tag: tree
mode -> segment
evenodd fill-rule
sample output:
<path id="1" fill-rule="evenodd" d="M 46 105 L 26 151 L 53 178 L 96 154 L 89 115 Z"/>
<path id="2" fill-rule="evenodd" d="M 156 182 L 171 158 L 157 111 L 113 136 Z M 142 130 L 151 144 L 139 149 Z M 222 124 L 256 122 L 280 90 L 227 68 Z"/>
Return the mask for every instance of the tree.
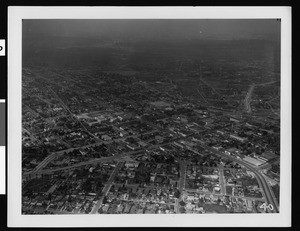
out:
<path id="1" fill-rule="evenodd" d="M 187 204 L 183 201 L 180 201 L 179 204 L 181 206 L 185 206 Z"/>
<path id="2" fill-rule="evenodd" d="M 180 213 L 185 213 L 185 211 L 186 211 L 184 207 L 180 207 L 179 209 Z"/>
<path id="3" fill-rule="evenodd" d="M 179 198 L 181 194 L 179 190 L 176 190 L 176 192 L 174 194 L 175 197 L 178 198 Z"/>
<path id="4" fill-rule="evenodd" d="M 89 179 L 86 181 L 85 181 L 82 187 L 85 192 L 87 193 L 91 191 L 92 187 L 91 180 Z"/>
<path id="5" fill-rule="evenodd" d="M 108 197 L 104 196 L 102 203 L 105 204 L 107 203 L 107 198 Z"/>

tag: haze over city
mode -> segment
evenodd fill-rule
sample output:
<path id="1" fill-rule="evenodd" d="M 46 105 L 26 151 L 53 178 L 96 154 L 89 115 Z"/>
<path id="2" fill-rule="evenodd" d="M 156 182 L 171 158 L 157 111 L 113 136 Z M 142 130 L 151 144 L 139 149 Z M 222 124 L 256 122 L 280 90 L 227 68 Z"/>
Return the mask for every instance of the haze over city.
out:
<path id="1" fill-rule="evenodd" d="M 227 39 L 263 39 L 275 41 L 279 41 L 280 37 L 280 21 L 267 19 L 261 20 L 254 19 L 244 20 L 230 19 L 226 20 L 222 19 L 209 19 L 197 20 L 186 19 L 182 20 L 170 19 L 140 19 L 142 20 L 133 19 L 121 20 L 123 19 L 93 20 L 60 20 L 53 19 L 49 20 L 26 20 L 23 24 L 24 28 L 23 32 L 23 36 L 29 37 L 46 36 L 86 37 L 91 38 L 104 38 L 108 37 L 115 38 L 144 38 L 161 39 L 169 38 L 210 39 L 214 39 L 218 40 Z"/>
<path id="2" fill-rule="evenodd" d="M 23 20 L 22 47 L 22 123 L 23 127 L 22 154 L 22 214 L 121 214 L 240 213 L 279 213 L 280 163 L 280 20 L 274 19 L 167 19 L 59 20 Z"/>

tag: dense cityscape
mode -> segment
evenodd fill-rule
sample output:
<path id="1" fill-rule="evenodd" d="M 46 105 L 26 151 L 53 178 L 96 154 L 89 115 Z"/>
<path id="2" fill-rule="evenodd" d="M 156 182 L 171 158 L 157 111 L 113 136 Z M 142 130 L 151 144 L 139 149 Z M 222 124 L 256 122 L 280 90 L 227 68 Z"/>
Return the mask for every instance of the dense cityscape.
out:
<path id="1" fill-rule="evenodd" d="M 194 39 L 168 41 L 112 40 L 102 39 L 89 47 L 61 42 L 56 49 L 39 50 L 30 58 L 23 60 L 22 79 L 22 214 L 150 214 L 211 213 L 279 213 L 280 168 L 280 69 L 277 43 L 258 39 L 252 40 L 198 41 Z M 87 57 L 83 55 L 77 59 L 76 52 L 92 54 Z"/>

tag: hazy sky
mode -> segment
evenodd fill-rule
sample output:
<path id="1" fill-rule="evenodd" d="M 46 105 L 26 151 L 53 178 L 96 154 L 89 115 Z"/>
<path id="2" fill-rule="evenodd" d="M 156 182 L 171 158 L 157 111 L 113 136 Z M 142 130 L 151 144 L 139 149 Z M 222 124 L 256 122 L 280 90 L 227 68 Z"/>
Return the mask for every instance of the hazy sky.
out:
<path id="1" fill-rule="evenodd" d="M 280 22 L 275 19 L 228 19 L 224 20 L 216 19 L 149 19 L 133 19 L 129 20 L 111 19 L 83 20 L 50 20 L 23 20 L 23 37 L 50 36 L 69 36 L 73 37 L 112 38 L 172 38 L 189 38 L 231 39 L 253 39 L 258 38 L 270 40 L 278 40 L 280 37 Z"/>

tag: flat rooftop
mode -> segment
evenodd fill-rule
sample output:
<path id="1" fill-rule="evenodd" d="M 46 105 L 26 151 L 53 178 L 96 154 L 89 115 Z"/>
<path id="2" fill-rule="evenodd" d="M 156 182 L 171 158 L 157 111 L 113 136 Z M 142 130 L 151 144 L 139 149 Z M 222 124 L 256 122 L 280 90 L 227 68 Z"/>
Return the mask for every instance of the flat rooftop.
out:
<path id="1" fill-rule="evenodd" d="M 244 158 L 243 159 L 243 160 L 248 162 L 249 163 L 254 164 L 252 165 L 258 166 L 266 162 L 261 160 L 260 160 L 247 156 Z"/>
<path id="2" fill-rule="evenodd" d="M 170 104 L 163 101 L 154 101 L 156 102 L 151 102 L 150 104 L 157 107 L 169 107 L 170 105 Z"/>

